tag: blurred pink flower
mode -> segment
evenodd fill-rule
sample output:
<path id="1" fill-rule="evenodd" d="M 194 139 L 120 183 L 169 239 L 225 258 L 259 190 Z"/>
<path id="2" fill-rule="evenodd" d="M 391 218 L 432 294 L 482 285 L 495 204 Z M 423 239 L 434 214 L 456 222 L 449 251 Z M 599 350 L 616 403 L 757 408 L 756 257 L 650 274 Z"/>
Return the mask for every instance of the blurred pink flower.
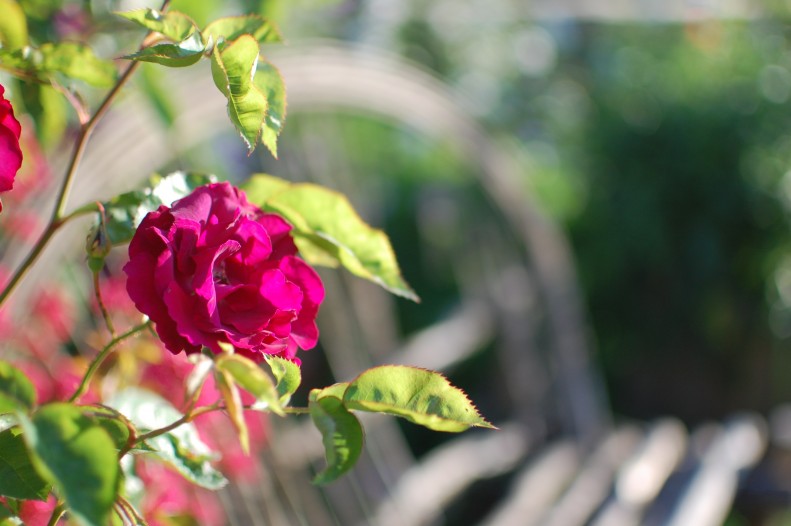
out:
<path id="1" fill-rule="evenodd" d="M 136 474 L 143 482 L 146 489 L 141 506 L 141 512 L 150 526 L 166 526 L 174 524 L 169 518 L 182 517 L 192 517 L 196 523 L 202 526 L 220 526 L 225 524 L 223 510 L 215 494 L 192 484 L 163 464 L 140 457 L 136 461 Z"/>

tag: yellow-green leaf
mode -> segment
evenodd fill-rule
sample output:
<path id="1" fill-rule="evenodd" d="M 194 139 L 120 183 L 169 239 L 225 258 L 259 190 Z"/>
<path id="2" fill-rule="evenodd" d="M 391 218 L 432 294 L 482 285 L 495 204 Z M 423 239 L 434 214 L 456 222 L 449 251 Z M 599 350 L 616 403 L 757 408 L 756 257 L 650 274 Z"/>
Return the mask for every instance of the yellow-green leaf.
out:
<path id="1" fill-rule="evenodd" d="M 327 465 L 312 481 L 316 484 L 326 484 L 335 480 L 353 467 L 361 454 L 363 442 L 363 432 L 360 424 L 356 417 L 345 408 L 342 400 L 321 390 L 312 390 L 309 396 L 309 409 L 312 420 L 320 432 L 322 437 Z"/>
<path id="2" fill-rule="evenodd" d="M 405 418 L 415 423 L 436 431 L 459 432 L 474 426 L 492 428 L 493 426 L 484 420 L 464 392 L 454 386 L 440 373 L 414 367 L 395 365 L 387 365 L 369 369 L 350 382 L 343 396 L 343 401 L 347 408 L 365 411 L 391 414 Z"/>
<path id="3" fill-rule="evenodd" d="M 286 406 L 294 392 L 296 391 L 301 383 L 301 373 L 300 369 L 294 362 L 272 355 L 267 355 L 265 358 L 276 380 L 276 389 L 281 405 Z"/>
<path id="4" fill-rule="evenodd" d="M 24 13 L 18 2 L 14 0 L 0 0 L 0 27 L 0 43 L 4 48 L 13 50 L 23 47 L 28 43 L 28 38 L 27 21 Z"/>
<path id="5" fill-rule="evenodd" d="M 253 14 L 248 15 L 225 17 L 215 20 L 206 26 L 202 33 L 205 45 L 208 45 L 210 39 L 216 44 L 222 40 L 231 41 L 235 40 L 243 35 L 250 35 L 260 43 L 280 42 L 282 38 L 278 28 L 272 23 L 259 15 Z"/>
<path id="6" fill-rule="evenodd" d="M 250 201 L 265 210 L 279 213 L 294 226 L 294 237 L 303 257 L 309 262 L 317 265 L 326 264 L 327 259 L 338 262 L 355 275 L 373 281 L 393 293 L 414 301 L 420 300 L 403 278 L 389 239 L 385 233 L 371 227 L 362 220 L 344 195 L 320 186 L 308 183 L 286 183 L 271 176 L 259 174 L 252 177 L 244 186 Z"/>
<path id="7" fill-rule="evenodd" d="M 192 20 L 186 15 L 176 11 L 171 11 L 164 13 L 152 8 L 144 8 L 125 12 L 121 12 L 115 13 L 120 16 L 152 31 L 160 33 L 169 39 L 175 42 L 181 42 L 197 32 L 197 28 Z"/>
<path id="8" fill-rule="evenodd" d="M 253 83 L 259 52 L 258 43 L 251 35 L 243 35 L 234 41 L 215 46 L 211 59 L 212 73 L 215 84 L 228 100 L 228 113 L 231 121 L 246 143 L 249 154 L 253 151 L 258 141 L 265 119 L 268 106 L 266 96 Z"/>
<path id="9" fill-rule="evenodd" d="M 177 44 L 165 43 L 147 47 L 135 53 L 122 57 L 131 60 L 150 62 L 169 67 L 186 67 L 197 63 L 201 58 L 205 50 L 200 36 L 196 33 L 181 42 Z"/>
<path id="10" fill-rule="evenodd" d="M 277 159 L 277 139 L 285 123 L 287 104 L 285 83 L 278 69 L 268 62 L 261 60 L 259 64 L 254 79 L 254 83 L 261 92 L 265 94 L 268 102 L 268 109 L 261 133 L 261 142 L 269 149 L 273 156 Z"/>
<path id="11" fill-rule="evenodd" d="M 280 396 L 271 377 L 258 365 L 251 360 L 238 354 L 221 355 L 216 361 L 217 368 L 230 376 L 236 384 L 256 398 L 258 408 L 267 409 L 280 415 L 284 415 L 280 400 Z"/>

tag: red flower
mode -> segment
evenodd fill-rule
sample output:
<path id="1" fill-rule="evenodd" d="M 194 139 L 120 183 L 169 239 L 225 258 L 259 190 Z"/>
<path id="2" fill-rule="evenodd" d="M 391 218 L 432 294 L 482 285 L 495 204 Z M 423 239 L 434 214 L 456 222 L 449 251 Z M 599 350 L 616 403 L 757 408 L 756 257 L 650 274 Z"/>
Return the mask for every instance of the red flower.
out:
<path id="1" fill-rule="evenodd" d="M 7 191 L 12 189 L 15 177 L 22 163 L 22 154 L 19 143 L 21 128 L 20 124 L 14 116 L 13 109 L 9 101 L 4 98 L 5 89 L 0 84 L 0 191 Z"/>
<path id="2" fill-rule="evenodd" d="M 139 310 L 151 318 L 163 343 L 172 352 L 199 353 L 204 346 L 216 353 L 222 352 L 222 344 L 230 344 L 239 352 L 260 362 L 267 353 L 297 361 L 296 348 L 309 349 L 316 345 L 318 334 L 315 318 L 324 296 L 324 288 L 317 273 L 296 255 L 296 247 L 290 234 L 291 226 L 278 215 L 265 213 L 248 202 L 243 192 L 227 183 L 202 186 L 170 207 L 163 206 L 145 216 L 129 245 L 130 261 L 123 267 L 127 275 L 127 291 Z"/>

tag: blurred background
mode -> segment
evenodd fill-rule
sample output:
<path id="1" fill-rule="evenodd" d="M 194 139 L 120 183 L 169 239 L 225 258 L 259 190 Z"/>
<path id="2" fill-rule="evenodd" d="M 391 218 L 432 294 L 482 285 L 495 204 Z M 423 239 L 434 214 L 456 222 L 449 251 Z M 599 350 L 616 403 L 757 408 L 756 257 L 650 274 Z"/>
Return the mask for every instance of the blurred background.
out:
<path id="1" fill-rule="evenodd" d="M 322 313 L 323 350 L 303 357 L 306 388 L 351 377 L 362 367 L 398 359 L 445 370 L 497 425 L 519 424 L 513 436 L 503 431 L 515 458 L 501 458 L 501 471 L 477 473 L 453 501 L 423 514 L 414 524 L 472 524 L 491 516 L 541 444 L 572 436 L 588 455 L 614 425 L 670 418 L 687 433 L 750 411 L 769 419 L 772 446 L 783 446 L 783 407 L 791 398 L 791 4 L 787 2 L 708 1 L 649 2 L 473 0 L 251 0 L 238 2 L 175 0 L 171 8 L 188 13 L 201 25 L 219 14 L 256 11 L 279 23 L 287 44 L 264 52 L 284 72 L 292 98 L 278 162 L 262 150 L 249 157 L 228 126 L 216 124 L 209 143 L 186 133 L 179 103 L 185 79 L 144 67 L 138 81 L 145 94 L 140 110 L 178 154 L 151 158 L 152 169 L 201 169 L 238 182 L 256 170 L 316 182 L 346 191 L 365 219 L 389 233 L 407 280 L 423 299 L 420 305 L 384 297 L 372 285 L 353 283 L 337 273 L 324 274 L 332 303 Z M 363 509 L 358 515 L 385 520 L 389 512 L 366 492 L 381 482 L 382 493 L 397 501 L 403 478 L 414 462 L 387 456 L 427 458 L 451 439 L 404 426 L 383 431 L 404 434 L 403 444 L 370 455 L 379 482 L 372 484 L 363 465 L 347 493 L 330 489 L 317 499 L 333 512 L 325 522 L 304 511 L 293 524 L 352 524 L 339 509 L 350 498 Z M 769 459 L 775 478 L 752 481 L 725 520 L 729 524 L 789 524 L 789 479 L 783 455 Z M 40 31 L 45 34 L 57 12 L 61 31 L 81 31 L 79 13 L 89 4 L 93 16 L 119 26 L 114 40 L 95 39 L 109 57 L 140 35 L 109 17 L 109 11 L 154 5 L 146 2 L 42 2 Z M 692 460 L 677 487 L 684 489 L 698 467 Z M 252 513 L 239 524 L 279 523 Z M 711 434 L 693 435 L 692 444 L 715 444 Z M 491 519 L 493 524 L 529 524 L 525 519 Z M 195 100 L 217 101 L 190 84 Z"/>

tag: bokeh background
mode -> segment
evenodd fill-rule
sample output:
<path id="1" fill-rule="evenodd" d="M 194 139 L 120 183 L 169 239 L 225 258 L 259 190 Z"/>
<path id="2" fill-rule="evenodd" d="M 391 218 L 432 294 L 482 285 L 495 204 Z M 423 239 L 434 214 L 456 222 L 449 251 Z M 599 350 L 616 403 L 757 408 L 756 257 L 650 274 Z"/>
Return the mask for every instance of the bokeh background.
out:
<path id="1" fill-rule="evenodd" d="M 152 168 L 211 171 L 236 182 L 256 170 L 316 181 L 347 192 L 365 219 L 389 233 L 406 278 L 423 298 L 420 305 L 381 296 L 373 286 L 348 284 L 344 277 L 325 274 L 330 295 L 339 298 L 321 313 L 326 348 L 303 357 L 306 388 L 348 378 L 361 368 L 419 349 L 429 354 L 444 346 L 468 347 L 447 372 L 496 424 L 517 420 L 535 442 L 549 442 L 574 430 L 580 440 L 589 439 L 558 397 L 590 394 L 592 430 L 624 422 L 652 422 L 669 415 L 690 430 L 749 410 L 768 417 L 791 400 L 791 6 L 788 2 L 708 1 L 647 2 L 476 0 L 174 0 L 172 8 L 188 13 L 201 25 L 221 14 L 255 11 L 278 22 L 287 44 L 270 50 L 275 64 L 279 55 L 296 65 L 301 49 L 334 46 L 374 51 L 384 61 L 366 68 L 386 68 L 392 59 L 433 80 L 464 118 L 475 121 L 487 138 L 480 151 L 451 134 L 427 136 L 411 125 L 426 109 L 418 105 L 401 107 L 386 118 L 369 111 L 345 111 L 328 103 L 310 105 L 297 96 L 280 143 L 280 161 L 262 150 L 249 157 L 229 128 L 216 123 L 210 144 L 181 136 L 178 80 L 146 66 L 137 79 L 146 126 L 156 126 L 173 155 Z M 546 328 L 550 315 L 537 306 L 546 290 L 520 274 L 543 245 L 526 246 L 503 203 L 490 195 L 476 160 L 486 157 L 492 143 L 507 153 L 514 200 L 558 228 L 551 230 L 568 247 L 574 272 L 564 283 L 579 293 L 581 317 L 568 326 Z M 49 32 L 87 37 L 106 57 L 134 47 L 141 33 L 111 17 L 110 11 L 155 5 L 151 2 L 95 0 L 89 2 L 23 1 L 40 19 L 30 27 L 44 39 Z M 517 440 L 513 462 L 429 517 L 437 524 L 471 524 L 487 515 L 509 490 L 517 464 L 529 461 L 531 447 Z M 736 507 L 727 524 L 790 524 L 788 471 L 768 486 L 775 497 Z M 549 340 L 563 330 L 583 335 L 585 377 L 565 374 Z M 421 460 L 450 438 L 405 425 L 384 430 L 404 434 L 405 451 Z M 39 134 L 44 148 L 54 150 L 67 118 L 54 107 L 30 108 L 47 116 Z M 317 496 L 336 514 L 325 524 L 344 524 L 342 489 Z M 407 470 L 386 449 L 370 461 L 381 472 Z M 364 465 L 348 493 L 363 503 L 368 482 Z M 115 35 L 84 35 L 86 11 Z M 252 510 L 256 497 L 247 489 L 227 497 L 228 508 L 239 499 Z M 440 325 L 439 342 L 409 339 Z M 79 281 L 80 271 L 63 266 L 64 281 Z M 259 510 L 238 523 L 267 524 Z M 321 70 L 298 78 L 321 86 Z M 127 190 L 123 166 L 112 191 Z M 67 340 L 59 345 L 74 355 L 80 345 Z M 573 387 L 553 384 L 587 382 L 576 395 Z M 351 87 L 365 78 L 352 75 L 343 80 Z M 287 481 L 278 480 L 280 493 L 288 493 Z M 343 325 L 353 316 L 360 326 Z"/>

